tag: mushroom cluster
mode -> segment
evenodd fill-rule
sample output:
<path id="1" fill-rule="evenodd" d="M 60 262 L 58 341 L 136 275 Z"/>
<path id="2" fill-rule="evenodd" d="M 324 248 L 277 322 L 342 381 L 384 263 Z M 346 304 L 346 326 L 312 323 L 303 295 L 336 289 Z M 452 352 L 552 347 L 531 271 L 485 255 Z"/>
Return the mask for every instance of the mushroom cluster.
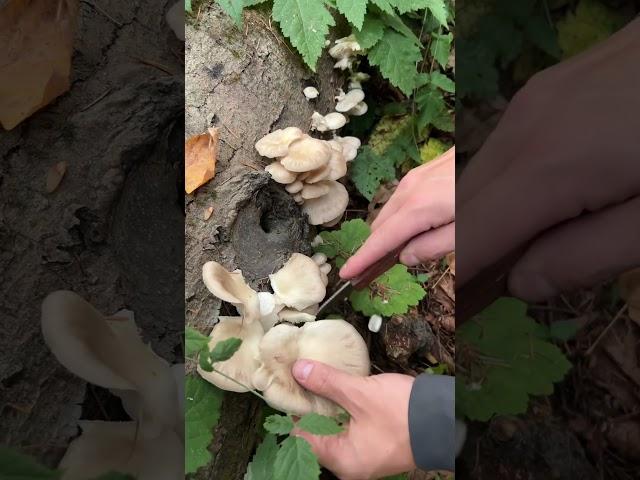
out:
<path id="1" fill-rule="evenodd" d="M 114 471 L 132 475 L 141 480 L 174 480 L 183 476 L 184 418 L 183 364 L 170 365 L 152 351 L 140 336 L 131 312 L 122 311 L 113 316 L 105 316 L 78 295 L 69 291 L 58 291 L 47 296 L 42 305 L 42 330 L 45 342 L 59 362 L 70 371 L 88 382 L 108 389 L 122 400 L 123 407 L 132 421 L 79 421 L 82 434 L 71 443 L 59 465 L 63 471 L 62 480 L 83 480 L 100 476 Z"/>
<path id="2" fill-rule="evenodd" d="M 239 270 L 229 272 L 215 262 L 207 262 L 203 267 L 203 280 L 209 291 L 217 297 L 234 305 L 240 315 L 220 317 L 210 335 L 209 347 L 213 348 L 218 342 L 238 337 L 243 341 L 239 349 L 230 359 L 215 364 L 215 371 L 207 372 L 198 367 L 198 374 L 221 389 L 237 392 L 245 392 L 251 389 L 261 390 L 266 400 L 273 408 L 297 415 L 313 412 L 335 416 L 339 411 L 338 405 L 302 389 L 292 376 L 291 369 L 297 359 L 302 358 L 320 361 L 355 375 L 366 376 L 369 372 L 369 359 L 366 344 L 354 327 L 343 320 L 316 320 L 315 313 L 326 294 L 327 276 L 331 268 L 325 255 L 317 254 L 311 258 L 295 252 L 281 269 L 269 276 L 273 292 L 256 292 L 248 286 Z M 302 327 L 294 326 L 301 323 Z"/>
<path id="3" fill-rule="evenodd" d="M 343 70 L 352 69 L 354 61 L 358 55 L 364 53 L 364 52 L 353 34 L 349 36 L 337 39 L 334 45 L 329 50 L 329 55 L 337 61 L 334 65 L 334 68 Z"/>
<path id="4" fill-rule="evenodd" d="M 265 168 L 276 183 L 285 184 L 285 188 L 302 207 L 312 225 L 333 226 L 339 222 L 347 206 L 349 198 L 346 188 L 338 180 L 347 174 L 347 163 L 356 157 L 361 141 L 355 137 L 335 137 L 331 140 L 324 140 L 313 138 L 294 126 L 271 132 L 256 143 L 255 147 L 260 155 L 275 160 Z"/>

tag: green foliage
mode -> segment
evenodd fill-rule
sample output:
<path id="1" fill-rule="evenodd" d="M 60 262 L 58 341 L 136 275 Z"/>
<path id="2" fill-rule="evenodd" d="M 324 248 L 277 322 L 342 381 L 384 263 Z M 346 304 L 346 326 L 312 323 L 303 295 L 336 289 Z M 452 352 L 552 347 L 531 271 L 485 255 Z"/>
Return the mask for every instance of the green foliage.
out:
<path id="1" fill-rule="evenodd" d="M 242 25 L 243 15 L 243 11 L 244 5 L 243 0 L 215 0 L 218 4 L 225 13 L 231 17 L 235 24 L 239 27 Z"/>
<path id="2" fill-rule="evenodd" d="M 0 446 L 0 478 L 3 480 L 57 480 L 62 476 L 62 472 L 45 467 L 41 465 L 32 457 L 16 452 L 11 449 Z"/>
<path id="3" fill-rule="evenodd" d="M 295 426 L 293 420 L 290 416 L 280 415 L 272 415 L 267 417 L 264 423 L 264 427 L 266 431 L 270 433 L 275 434 L 283 435 L 288 434 L 292 431 Z"/>
<path id="4" fill-rule="evenodd" d="M 367 50 L 374 46 L 384 36 L 385 25 L 379 16 L 368 13 L 364 19 L 363 25 L 355 30 L 354 31 L 355 37 L 362 49 Z"/>
<path id="5" fill-rule="evenodd" d="M 426 292 L 416 277 L 407 271 L 407 267 L 403 265 L 395 265 L 365 289 L 351 292 L 350 301 L 354 310 L 361 312 L 365 315 L 370 316 L 376 314 L 384 316 L 391 316 L 397 314 L 404 314 L 408 312 L 410 306 L 415 306 L 425 297 Z"/>
<path id="6" fill-rule="evenodd" d="M 300 418 L 296 425 L 297 428 L 315 435 L 334 435 L 343 432 L 344 430 L 333 418 L 315 413 L 309 413 Z"/>
<path id="7" fill-rule="evenodd" d="M 359 30 L 362 29 L 367 6 L 368 0 L 337 0 L 336 4 L 338 9 L 353 26 Z"/>
<path id="8" fill-rule="evenodd" d="M 192 11 L 192 0 L 185 0 L 185 11 L 191 13 Z"/>
<path id="9" fill-rule="evenodd" d="M 336 24 L 331 14 L 327 9 L 324 0 L 274 0 L 272 16 L 279 24 L 283 34 L 287 37 L 302 56 L 306 64 L 314 71 L 318 60 L 325 45 L 325 39 L 329 31 L 329 27 Z"/>
<path id="10" fill-rule="evenodd" d="M 425 9 L 434 16 L 435 19 L 443 26 L 447 27 L 448 17 L 448 12 L 446 4 L 444 0 L 394 0 L 394 3 L 399 13 L 402 14 L 412 11 L 422 10 Z"/>
<path id="11" fill-rule="evenodd" d="M 320 467 L 317 458 L 313 452 L 310 445 L 305 439 L 298 437 L 290 436 L 281 443 L 273 466 L 275 480 L 318 480 L 320 473 Z"/>
<path id="12" fill-rule="evenodd" d="M 430 48 L 430 52 L 433 57 L 443 69 L 447 68 L 449 61 L 449 56 L 451 51 L 451 47 L 453 39 L 453 35 L 450 33 L 445 34 L 433 33 Z"/>
<path id="13" fill-rule="evenodd" d="M 186 325 L 185 330 L 185 355 L 188 357 L 193 357 L 196 355 L 207 346 L 209 339 L 210 338 L 202 334 L 193 328 Z"/>
<path id="14" fill-rule="evenodd" d="M 380 41 L 371 49 L 368 56 L 369 62 L 373 65 L 378 66 L 382 75 L 407 95 L 411 95 L 416 85 L 417 72 L 416 67 L 422 56 L 421 52 L 419 47 L 407 37 L 392 30 L 387 29 Z"/>
<path id="15" fill-rule="evenodd" d="M 214 386 L 198 376 L 187 375 L 185 384 L 185 473 L 193 473 L 212 460 L 212 455 L 208 448 L 213 439 L 213 430 L 219 421 L 223 396 L 223 392 Z"/>
<path id="16" fill-rule="evenodd" d="M 338 268 L 341 268 L 349 257 L 353 255 L 362 245 L 369 236 L 371 231 L 369 226 L 361 219 L 356 219 L 343 222 L 339 230 L 329 231 L 324 231 L 320 233 L 323 243 L 315 248 L 316 252 L 324 253 L 329 259 L 335 259 L 335 263 Z"/>
<path id="17" fill-rule="evenodd" d="M 427 142 L 423 144 L 420 150 L 421 163 L 427 163 L 432 160 L 440 156 L 446 152 L 451 146 L 435 138 L 430 138 Z"/>
<path id="18" fill-rule="evenodd" d="M 199 357 L 199 366 L 205 371 L 209 372 L 213 371 L 213 363 L 225 361 L 232 357 L 242 344 L 242 340 L 238 338 L 230 338 L 223 341 L 218 342 L 211 351 L 201 350 Z"/>
<path id="19" fill-rule="evenodd" d="M 574 319 L 567 320 L 556 321 L 550 324 L 548 328 L 548 334 L 550 339 L 560 341 L 567 341 L 575 337 L 578 331 L 579 327 L 578 322 Z"/>
<path id="20" fill-rule="evenodd" d="M 560 381 L 572 366 L 557 346 L 549 342 L 549 331 L 526 315 L 527 305 L 513 298 L 501 298 L 459 329 L 457 335 L 456 409 L 459 416 L 465 416 L 472 420 L 487 421 L 494 415 L 514 415 L 526 412 L 530 395 L 550 395 L 553 391 L 553 383 Z"/>
<path id="21" fill-rule="evenodd" d="M 378 155 L 370 146 L 364 146 L 361 150 L 351 166 L 350 177 L 357 189 L 367 200 L 371 201 L 382 183 L 396 179 L 396 171 L 394 159 L 390 156 Z"/>
<path id="22" fill-rule="evenodd" d="M 279 447 L 277 443 L 277 439 L 275 435 L 271 434 L 267 434 L 262 442 L 258 447 L 254 456 L 248 467 L 248 468 L 243 480 L 273 480 L 273 466 L 275 462 Z"/>

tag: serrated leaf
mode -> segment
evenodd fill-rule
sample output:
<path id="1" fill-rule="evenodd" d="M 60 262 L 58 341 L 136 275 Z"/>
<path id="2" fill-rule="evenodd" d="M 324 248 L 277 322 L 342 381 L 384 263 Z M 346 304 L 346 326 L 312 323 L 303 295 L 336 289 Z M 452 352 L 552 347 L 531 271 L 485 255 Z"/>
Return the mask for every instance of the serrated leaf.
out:
<path id="1" fill-rule="evenodd" d="M 62 477 L 62 472 L 48 468 L 40 464 L 33 458 L 5 447 L 0 446 L 0 479 L 5 480 L 56 480 Z"/>
<path id="2" fill-rule="evenodd" d="M 384 24 L 380 18 L 372 14 L 367 14 L 364 20 L 364 22 L 361 28 L 353 32 L 358 43 L 362 49 L 367 50 L 374 46 L 382 37 L 384 33 Z"/>
<path id="3" fill-rule="evenodd" d="M 367 200 L 371 201 L 381 184 L 396 178 L 395 162 L 393 157 L 386 155 L 378 155 L 368 146 L 364 146 L 353 162 L 350 171 L 350 177 L 357 189 Z"/>
<path id="4" fill-rule="evenodd" d="M 315 435 L 335 435 L 344 431 L 344 428 L 339 425 L 333 418 L 315 413 L 310 413 L 301 417 L 299 421 L 296 424 L 296 428 Z"/>
<path id="5" fill-rule="evenodd" d="M 309 443 L 301 437 L 290 436 L 282 442 L 274 463 L 274 477 L 278 480 L 317 480 L 320 475 L 320 467 L 317 458 L 313 452 Z"/>
<path id="6" fill-rule="evenodd" d="M 242 340 L 238 338 L 232 337 L 220 342 L 216 343 L 213 349 L 209 354 L 210 360 L 212 363 L 225 361 L 232 357 L 240 347 L 242 343 Z"/>
<path id="7" fill-rule="evenodd" d="M 346 261 L 350 257 L 362 246 L 370 234 L 371 230 L 368 224 L 363 219 L 353 219 L 355 220 L 346 221 L 341 224 L 340 230 L 332 231 L 326 231 L 319 233 L 324 242 L 316 248 L 316 252 L 323 253 L 329 258 L 336 259 L 336 265 L 339 269 Z"/>
<path id="8" fill-rule="evenodd" d="M 371 4 L 372 3 L 382 10 L 382 11 L 390 14 L 394 13 L 392 4 L 391 4 L 389 0 L 371 0 Z"/>
<path id="9" fill-rule="evenodd" d="M 193 328 L 186 325 L 185 330 L 185 355 L 188 357 L 192 357 L 197 354 L 208 345 L 209 337 L 202 334 Z"/>
<path id="10" fill-rule="evenodd" d="M 287 37 L 302 56 L 306 64 L 315 72 L 317 61 L 325 46 L 325 38 L 329 31 L 329 26 L 335 25 L 335 21 L 322 0 L 274 0 L 272 16 L 280 25 L 283 34 Z"/>
<path id="11" fill-rule="evenodd" d="M 351 293 L 350 300 L 353 309 L 369 316 L 376 314 L 384 316 L 389 316 L 407 313 L 410 306 L 416 306 L 427 293 L 415 276 L 408 272 L 407 267 L 403 265 L 396 265 L 363 290 L 356 290 Z"/>
<path id="12" fill-rule="evenodd" d="M 404 22 L 401 17 L 394 13 L 388 13 L 382 12 L 381 17 L 386 25 L 390 27 L 397 32 L 403 35 L 412 41 L 418 48 L 422 48 L 422 44 L 420 40 L 416 35 Z"/>
<path id="13" fill-rule="evenodd" d="M 417 64 L 422 58 L 420 49 L 415 43 L 405 36 L 398 33 L 388 28 L 381 39 L 370 51 L 368 55 L 369 62 L 373 65 L 378 66 L 382 75 L 401 90 L 405 95 L 410 96 L 416 84 L 417 68 Z"/>
<path id="14" fill-rule="evenodd" d="M 275 435 L 267 434 L 262 442 L 258 447 L 254 456 L 247 469 L 244 480 L 273 480 L 273 474 L 274 464 L 278 450 L 277 440 Z"/>
<path id="15" fill-rule="evenodd" d="M 427 9 L 432 14 L 439 24 L 446 27 L 448 20 L 448 13 L 446 4 L 444 0 L 392 0 L 399 13 L 402 14 L 412 11 Z"/>
<path id="16" fill-rule="evenodd" d="M 345 16 L 347 20 L 359 30 L 362 28 L 367 6 L 368 0 L 337 0 L 336 5 L 338 10 Z"/>
<path id="17" fill-rule="evenodd" d="M 235 24 L 239 27 L 242 25 L 243 17 L 244 0 L 215 0 L 221 8 L 227 15 L 231 17 Z"/>
<path id="18" fill-rule="evenodd" d="M 451 46 L 453 39 L 452 33 L 442 34 L 432 33 L 432 39 L 430 47 L 430 53 L 433 57 L 443 69 L 446 69 L 449 61 L 449 57 L 451 49 Z"/>
<path id="19" fill-rule="evenodd" d="M 431 84 L 449 93 L 455 93 L 455 82 L 445 75 L 439 72 L 433 72 L 430 77 Z"/>
<path id="20" fill-rule="evenodd" d="M 212 455 L 208 448 L 213 439 L 213 430 L 219 421 L 223 396 L 223 392 L 214 386 L 198 376 L 188 375 L 185 382 L 185 473 L 193 473 L 212 460 Z"/>
<path id="21" fill-rule="evenodd" d="M 289 434 L 293 429 L 295 425 L 291 417 L 287 415 L 272 415 L 267 417 L 264 423 L 264 427 L 266 431 L 273 434 L 284 435 Z"/>

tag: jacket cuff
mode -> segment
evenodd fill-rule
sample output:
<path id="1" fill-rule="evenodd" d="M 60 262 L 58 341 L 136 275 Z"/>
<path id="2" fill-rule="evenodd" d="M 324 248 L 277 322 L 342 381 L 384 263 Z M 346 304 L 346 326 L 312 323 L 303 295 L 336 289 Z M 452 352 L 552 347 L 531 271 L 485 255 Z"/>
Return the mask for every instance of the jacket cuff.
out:
<path id="1" fill-rule="evenodd" d="M 454 377 L 440 375 L 422 374 L 416 378 L 411 392 L 409 406 L 409 427 L 412 450 L 415 462 L 419 468 L 426 470 L 443 470 L 454 471 L 455 467 L 455 388 Z"/>

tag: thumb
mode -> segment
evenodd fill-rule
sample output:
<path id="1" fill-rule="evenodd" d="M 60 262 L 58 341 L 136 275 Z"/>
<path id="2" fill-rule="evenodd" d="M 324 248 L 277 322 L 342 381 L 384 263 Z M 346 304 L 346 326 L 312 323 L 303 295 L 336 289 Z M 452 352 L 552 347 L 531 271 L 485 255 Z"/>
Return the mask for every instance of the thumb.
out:
<path id="1" fill-rule="evenodd" d="M 352 400 L 358 397 L 354 394 L 364 384 L 364 378 L 348 374 L 323 363 L 304 359 L 296 361 L 292 369 L 293 376 L 300 385 L 314 393 L 333 401 L 341 406 L 353 415 L 357 407 L 356 403 Z"/>

